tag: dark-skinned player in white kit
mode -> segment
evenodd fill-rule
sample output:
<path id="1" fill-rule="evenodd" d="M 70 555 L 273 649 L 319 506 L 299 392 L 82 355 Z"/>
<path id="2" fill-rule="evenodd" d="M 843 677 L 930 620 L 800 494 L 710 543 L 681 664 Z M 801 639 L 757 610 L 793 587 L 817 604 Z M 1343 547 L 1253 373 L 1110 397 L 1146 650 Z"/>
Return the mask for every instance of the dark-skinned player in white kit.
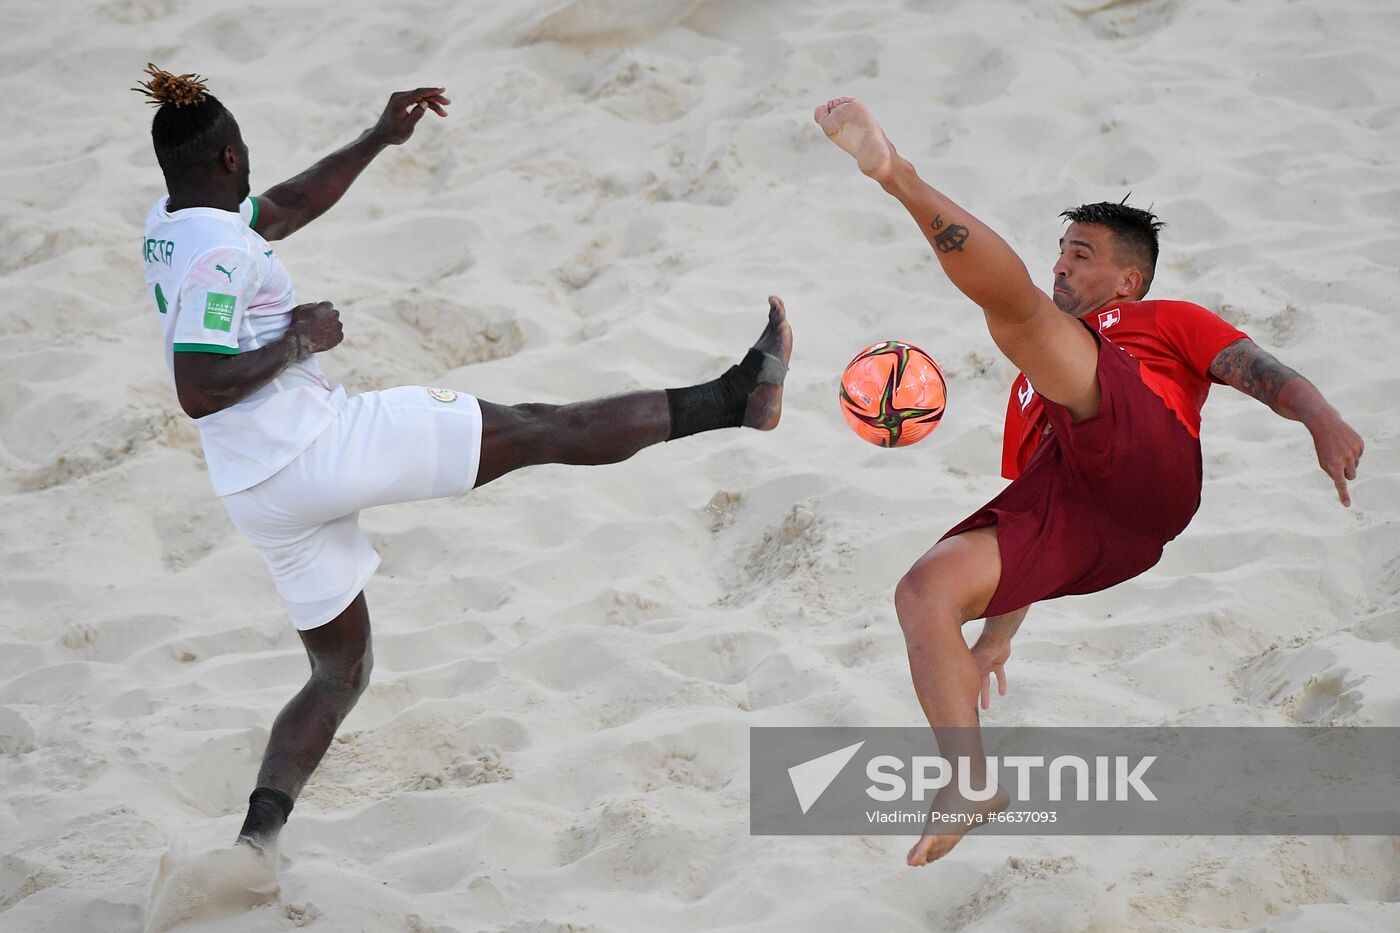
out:
<path id="1" fill-rule="evenodd" d="M 339 313 L 328 301 L 297 305 L 290 275 L 270 245 L 305 226 L 335 204 L 370 161 L 388 146 L 405 143 L 428 110 L 447 116 L 443 87 L 393 93 L 377 123 L 352 143 L 256 198 L 250 197 L 249 152 L 235 119 L 196 75 L 175 75 L 150 66 L 141 90 L 158 106 L 151 135 L 168 190 L 148 215 L 142 253 L 154 312 L 163 327 L 166 359 L 180 404 L 199 429 L 212 482 L 235 524 L 261 552 L 308 653 L 309 680 L 276 717 L 238 841 L 261 853 L 274 843 L 304 785 L 323 757 L 337 729 L 368 684 L 372 663 L 369 617 L 363 589 L 379 562 L 358 524 L 358 511 L 372 506 L 458 495 L 533 463 L 602 464 L 619 462 L 654 444 L 720 428 L 774 429 L 781 416 L 782 386 L 793 341 L 782 300 L 770 296 L 761 335 L 740 363 L 709 383 L 675 389 L 633 392 L 572 404 L 495 404 L 451 389 L 405 386 L 351 396 L 327 381 L 314 356 L 338 346 L 344 336 Z"/>

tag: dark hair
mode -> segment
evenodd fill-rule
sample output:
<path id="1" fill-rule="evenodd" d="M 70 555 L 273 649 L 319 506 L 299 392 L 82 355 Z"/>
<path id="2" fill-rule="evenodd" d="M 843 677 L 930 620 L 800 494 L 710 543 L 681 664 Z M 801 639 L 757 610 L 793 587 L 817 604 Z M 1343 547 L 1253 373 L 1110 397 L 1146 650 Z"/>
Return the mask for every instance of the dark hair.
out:
<path id="1" fill-rule="evenodd" d="M 1121 265 L 1136 265 L 1144 275 L 1142 294 L 1145 295 L 1152 281 L 1159 252 L 1158 231 L 1167 225 L 1150 211 L 1130 206 L 1126 202 L 1131 193 L 1120 202 L 1102 202 L 1087 204 L 1062 212 L 1061 217 L 1070 221 L 1107 227 L 1114 235 L 1117 260 Z"/>
<path id="2" fill-rule="evenodd" d="M 208 92 L 205 80 L 197 74 L 174 75 L 148 63 L 146 70 L 151 78 L 132 89 L 146 95 L 149 103 L 159 107 L 152 124 L 152 138 L 157 159 L 167 178 L 188 174 L 218 159 L 225 148 L 235 140 L 238 127 L 231 114 L 218 99 Z"/>

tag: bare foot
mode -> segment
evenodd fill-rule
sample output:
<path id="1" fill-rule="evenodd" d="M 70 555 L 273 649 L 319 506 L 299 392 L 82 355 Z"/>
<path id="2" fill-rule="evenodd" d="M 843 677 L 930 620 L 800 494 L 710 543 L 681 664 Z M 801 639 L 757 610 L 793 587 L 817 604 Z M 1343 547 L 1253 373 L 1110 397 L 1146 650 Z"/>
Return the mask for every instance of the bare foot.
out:
<path id="1" fill-rule="evenodd" d="M 748 397 L 744 415 L 743 426 L 767 431 L 777 427 L 781 416 L 783 386 L 760 383 Z M 759 351 L 770 354 L 782 360 L 785 365 L 789 362 L 792 350 L 792 332 L 786 318 L 785 306 L 781 298 L 770 295 L 768 323 L 760 337 L 753 346 Z"/>
<path id="2" fill-rule="evenodd" d="M 860 172 L 882 183 L 892 175 L 896 155 L 894 147 L 867 108 L 854 98 L 840 97 L 818 106 L 814 112 L 814 119 L 833 142 L 856 159 Z"/>
<path id="3" fill-rule="evenodd" d="M 956 795 L 951 799 L 944 799 L 943 792 L 934 800 L 929 821 L 921 838 L 908 853 L 906 860 L 909 867 L 919 867 L 943 857 L 959 842 L 965 834 L 979 827 L 988 815 L 1006 810 L 1009 805 L 1009 794 L 999 786 L 996 793 L 989 800 L 980 802 L 967 801 Z M 935 812 L 961 817 L 966 819 L 934 822 L 931 814 Z"/>

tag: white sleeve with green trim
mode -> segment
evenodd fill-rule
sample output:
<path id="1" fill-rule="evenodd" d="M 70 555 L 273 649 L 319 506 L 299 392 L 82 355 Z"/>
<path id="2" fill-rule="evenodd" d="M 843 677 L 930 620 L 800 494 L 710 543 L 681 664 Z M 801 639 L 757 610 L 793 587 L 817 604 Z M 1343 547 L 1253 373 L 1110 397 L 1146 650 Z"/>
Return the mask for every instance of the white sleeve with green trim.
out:
<path id="1" fill-rule="evenodd" d="M 248 228 L 254 228 L 256 224 L 259 212 L 259 206 L 256 198 L 250 196 L 243 201 L 240 205 L 239 213 L 241 218 Z"/>
<path id="2" fill-rule="evenodd" d="M 176 352 L 200 352 L 226 354 L 238 354 L 238 334 L 251 294 L 255 287 L 255 263 L 247 249 L 228 246 L 206 251 L 192 261 L 181 284 L 177 315 L 172 334 L 172 349 Z"/>

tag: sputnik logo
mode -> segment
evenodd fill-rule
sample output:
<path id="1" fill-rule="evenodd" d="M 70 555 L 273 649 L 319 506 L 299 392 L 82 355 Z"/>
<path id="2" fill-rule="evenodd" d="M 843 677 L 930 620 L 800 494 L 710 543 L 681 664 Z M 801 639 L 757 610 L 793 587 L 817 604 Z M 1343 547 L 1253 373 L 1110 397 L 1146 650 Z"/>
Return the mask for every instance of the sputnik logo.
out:
<path id="1" fill-rule="evenodd" d="M 804 816 L 834 781 L 864 743 L 862 741 L 788 768 L 788 774 Z"/>

